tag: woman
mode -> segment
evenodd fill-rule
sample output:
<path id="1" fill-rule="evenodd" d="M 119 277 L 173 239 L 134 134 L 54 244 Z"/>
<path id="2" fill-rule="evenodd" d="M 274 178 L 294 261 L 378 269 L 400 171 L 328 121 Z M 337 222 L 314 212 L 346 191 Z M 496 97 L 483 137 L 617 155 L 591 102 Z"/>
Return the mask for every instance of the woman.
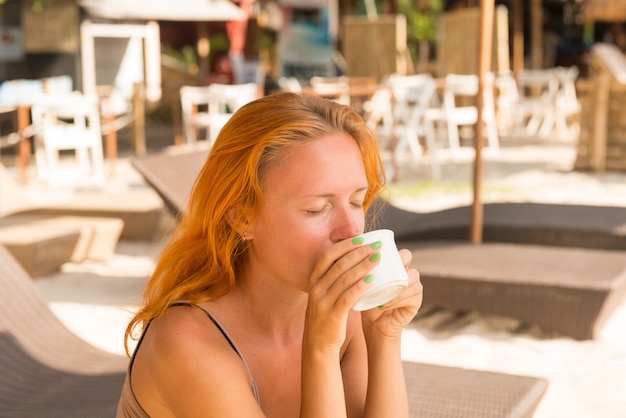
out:
<path id="1" fill-rule="evenodd" d="M 240 109 L 222 129 L 194 185 L 186 212 L 160 257 L 144 296 L 144 303 L 127 328 L 126 340 L 140 327 L 143 333 L 132 357 L 117 416 L 187 417 L 208 416 L 231 417 L 408 417 L 406 394 L 400 354 L 402 328 L 412 320 L 421 303 L 421 287 L 417 271 L 409 267 L 410 251 L 400 251 L 412 284 L 401 295 L 385 306 L 359 313 L 351 308 L 369 285 L 366 275 L 378 261 L 378 250 L 353 238 L 365 230 L 365 212 L 383 186 L 382 167 L 374 135 L 353 109 L 310 95 L 280 93 L 253 101 Z"/>

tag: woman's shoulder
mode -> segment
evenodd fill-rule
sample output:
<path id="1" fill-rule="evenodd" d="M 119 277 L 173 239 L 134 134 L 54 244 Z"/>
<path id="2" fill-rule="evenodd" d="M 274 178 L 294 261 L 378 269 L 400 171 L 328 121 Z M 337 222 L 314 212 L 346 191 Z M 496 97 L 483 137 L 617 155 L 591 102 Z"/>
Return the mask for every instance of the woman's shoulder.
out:
<path id="1" fill-rule="evenodd" d="M 141 404 L 159 399 L 158 404 L 177 405 L 183 404 L 187 406 L 196 399 L 203 398 L 209 405 L 214 394 L 215 402 L 219 402 L 219 398 L 233 392 L 250 393 L 247 371 L 241 361 L 217 327 L 210 319 L 205 312 L 193 306 L 171 306 L 162 316 L 153 320 L 147 330 L 140 348 L 137 352 L 132 372 L 133 387 Z M 209 396 L 204 388 L 212 388 Z"/>
<path id="2" fill-rule="evenodd" d="M 171 359 L 177 362 L 181 361 L 180 356 L 195 355 L 197 350 L 207 358 L 207 354 L 211 357 L 215 356 L 219 357 L 230 354 L 230 346 L 223 336 L 219 329 L 206 312 L 195 305 L 185 305 L 173 305 L 160 317 L 152 321 L 144 339 L 146 351 L 154 351 L 160 360 Z M 193 359 L 196 364 L 197 359 Z"/>

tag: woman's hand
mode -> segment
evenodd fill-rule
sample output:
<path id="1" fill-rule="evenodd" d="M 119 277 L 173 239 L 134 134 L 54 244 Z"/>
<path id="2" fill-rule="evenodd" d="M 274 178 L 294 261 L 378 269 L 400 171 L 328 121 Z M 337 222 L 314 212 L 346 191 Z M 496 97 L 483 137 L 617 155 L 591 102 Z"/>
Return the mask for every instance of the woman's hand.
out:
<path id="1" fill-rule="evenodd" d="M 423 288 L 419 278 L 419 273 L 415 268 L 411 268 L 412 253 L 406 249 L 399 250 L 399 252 L 409 277 L 409 285 L 400 295 L 390 302 L 380 307 L 365 311 L 362 314 L 363 325 L 366 336 L 376 333 L 384 337 L 395 338 L 400 338 L 403 329 L 414 317 L 417 313 L 422 303 Z"/>
<path id="2" fill-rule="evenodd" d="M 312 344 L 318 348 L 336 350 L 338 353 L 345 340 L 348 315 L 354 305 L 370 285 L 365 278 L 370 270 L 378 263 L 378 257 L 371 257 L 378 252 L 377 245 L 363 245 L 348 239 L 340 242 L 328 248 L 319 259 L 311 276 L 308 306 L 306 316 L 304 340 L 305 344 Z"/>

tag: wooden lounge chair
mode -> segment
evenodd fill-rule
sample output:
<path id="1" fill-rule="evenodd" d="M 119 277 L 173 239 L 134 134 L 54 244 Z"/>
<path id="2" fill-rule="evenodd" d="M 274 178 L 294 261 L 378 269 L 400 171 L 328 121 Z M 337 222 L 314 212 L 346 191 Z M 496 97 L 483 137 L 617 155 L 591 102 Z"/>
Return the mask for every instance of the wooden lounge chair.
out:
<path id="1" fill-rule="evenodd" d="M 0 245 L 0 286 L 2 290 L 0 308 L 0 417 L 15 418 L 40 417 L 77 418 L 114 417 L 128 362 L 128 358 L 103 351 L 86 342 L 69 330 L 54 314 L 28 275 L 6 249 Z"/>

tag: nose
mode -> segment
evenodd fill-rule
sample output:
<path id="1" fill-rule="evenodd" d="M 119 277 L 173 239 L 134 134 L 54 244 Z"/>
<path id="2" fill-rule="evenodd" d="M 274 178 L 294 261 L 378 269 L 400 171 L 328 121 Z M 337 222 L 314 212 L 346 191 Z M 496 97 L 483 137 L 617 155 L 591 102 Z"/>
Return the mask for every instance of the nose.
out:
<path id="1" fill-rule="evenodd" d="M 362 209 L 353 207 L 348 204 L 336 209 L 330 238 L 334 242 L 338 242 L 355 236 L 363 233 L 364 227 L 364 215 Z"/>

